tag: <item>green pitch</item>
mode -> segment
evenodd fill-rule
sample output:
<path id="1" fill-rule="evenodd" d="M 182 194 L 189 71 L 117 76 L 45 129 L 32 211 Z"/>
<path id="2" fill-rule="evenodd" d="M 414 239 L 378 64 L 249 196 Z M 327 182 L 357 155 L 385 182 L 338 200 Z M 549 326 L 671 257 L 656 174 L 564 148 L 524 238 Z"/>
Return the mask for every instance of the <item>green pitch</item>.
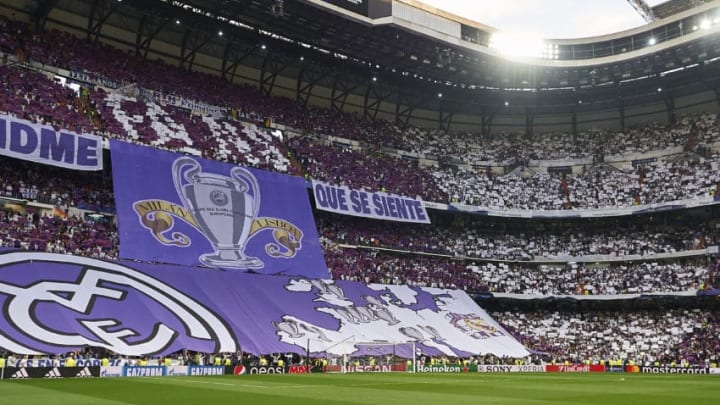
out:
<path id="1" fill-rule="evenodd" d="M 30 405 L 41 404 L 64 405 L 106 405 L 273 404 L 291 405 L 310 404 L 388 404 L 392 405 L 417 404 L 604 404 L 632 405 L 639 404 L 704 404 L 716 402 L 720 392 L 720 376 L 641 375 L 613 374 L 454 374 L 335 374 L 250 376 L 135 378 L 30 380 L 0 381 L 0 404 L 5 405 Z"/>

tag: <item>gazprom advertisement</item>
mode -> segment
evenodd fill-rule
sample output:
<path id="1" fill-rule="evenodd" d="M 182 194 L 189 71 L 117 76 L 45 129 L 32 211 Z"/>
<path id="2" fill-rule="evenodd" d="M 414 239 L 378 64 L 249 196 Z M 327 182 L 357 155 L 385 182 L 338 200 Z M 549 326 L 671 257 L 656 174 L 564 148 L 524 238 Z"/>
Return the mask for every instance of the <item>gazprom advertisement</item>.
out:
<path id="1" fill-rule="evenodd" d="M 112 169 L 120 237 L 120 257 L 157 262 L 171 263 L 268 274 L 300 275 L 312 278 L 330 278 L 321 249 L 304 179 L 140 146 L 113 140 L 111 144 Z"/>

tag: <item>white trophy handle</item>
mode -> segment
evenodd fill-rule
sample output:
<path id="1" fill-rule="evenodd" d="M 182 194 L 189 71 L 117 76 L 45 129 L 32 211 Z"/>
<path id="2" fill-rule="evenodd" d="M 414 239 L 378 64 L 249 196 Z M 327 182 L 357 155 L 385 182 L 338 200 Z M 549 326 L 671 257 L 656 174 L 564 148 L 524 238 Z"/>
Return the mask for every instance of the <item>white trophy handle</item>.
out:
<path id="1" fill-rule="evenodd" d="M 186 197 L 183 189 L 182 178 L 184 177 L 186 181 L 191 182 L 190 178 L 200 172 L 200 166 L 198 162 L 191 158 L 187 157 L 182 157 L 177 159 L 173 163 L 172 170 L 173 182 L 179 197 L 183 200 L 183 205 L 186 205 L 187 198 Z M 183 175 L 183 168 L 190 166 L 190 170 L 185 171 L 184 176 Z"/>
<path id="2" fill-rule="evenodd" d="M 254 202 L 253 213 L 253 218 L 257 218 L 261 201 L 261 197 L 260 193 L 259 184 L 256 179 L 254 175 L 248 170 L 244 168 L 240 167 L 234 167 L 230 173 L 233 179 L 241 181 L 251 188 Z"/>

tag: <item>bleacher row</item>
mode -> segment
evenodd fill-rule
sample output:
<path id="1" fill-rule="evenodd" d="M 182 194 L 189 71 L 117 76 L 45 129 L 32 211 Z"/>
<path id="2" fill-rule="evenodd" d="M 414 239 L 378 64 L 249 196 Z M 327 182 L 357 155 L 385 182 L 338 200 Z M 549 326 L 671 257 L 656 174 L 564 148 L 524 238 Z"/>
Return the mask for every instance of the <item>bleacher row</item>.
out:
<path id="1" fill-rule="evenodd" d="M 666 262 L 656 261 L 632 263 L 607 263 L 594 265 L 570 264 L 526 264 L 502 262 L 462 262 L 455 260 L 430 256 L 402 255 L 380 251 L 357 249 L 343 249 L 330 247 L 325 249 L 325 257 L 335 279 L 351 280 L 367 283 L 402 284 L 466 290 L 475 293 L 487 292 L 538 296 L 643 294 L 650 293 L 694 292 L 716 279 L 718 271 L 703 258 L 678 262 Z"/>
<path id="2" fill-rule="evenodd" d="M 0 110 L 19 117 L 81 132 L 97 132 L 116 138 L 269 170 L 297 174 L 302 170 L 307 176 L 356 188 L 387 191 L 435 202 L 452 202 L 498 209 L 518 209 L 547 210 L 577 208 L 617 208 L 643 204 L 675 201 L 716 194 L 720 180 L 720 166 L 717 154 L 707 159 L 696 155 L 678 162 L 654 161 L 630 171 L 608 165 L 593 167 L 578 175 L 538 173 L 496 175 L 485 170 L 424 168 L 416 162 L 314 142 L 308 137 L 295 138 L 289 142 L 289 147 L 301 164 L 301 168 L 290 163 L 287 146 L 277 137 L 255 125 L 221 117 L 194 115 L 185 110 L 168 105 L 160 106 L 134 88 L 134 96 L 99 90 L 93 91 L 86 99 L 75 96 L 71 90 L 38 73 L 18 67 L 2 66 L 0 70 L 0 83 L 4 90 L 0 100 Z"/>
<path id="3" fill-rule="evenodd" d="M 674 126 L 648 124 L 623 133 L 590 129 L 574 137 L 567 133 L 543 133 L 530 138 L 517 134 L 497 133 L 484 137 L 474 133 L 444 133 L 411 127 L 401 128 L 385 120 L 369 121 L 348 113 L 302 107 L 291 100 L 264 96 L 254 87 L 229 84 L 212 75 L 183 71 L 159 61 L 146 60 L 100 43 L 92 44 L 61 32 L 32 33 L 26 24 L 0 18 L 0 50 L 25 60 L 67 69 L 101 86 L 76 93 L 45 72 L 28 69 L 27 65 L 0 65 L 0 112 L 78 132 L 91 133 L 229 162 L 373 190 L 383 190 L 436 202 L 451 202 L 502 209 L 531 209 L 614 208 L 720 194 L 719 156 L 710 148 L 720 140 L 715 113 L 681 117 Z M 575 263 L 553 264 L 529 263 L 538 258 L 599 255 L 648 255 L 704 248 L 720 242 L 712 228 L 655 227 L 592 231 L 500 233 L 471 227 L 423 227 L 344 220 L 318 215 L 318 224 L 325 246 L 326 259 L 334 278 L 386 283 L 460 288 L 466 291 L 547 295 L 647 293 L 690 291 L 715 282 L 720 268 L 705 257 L 668 261 L 647 261 L 592 264 Z M 632 313 L 619 317 L 614 313 L 580 314 L 508 312 L 493 313 L 530 348 L 572 361 L 633 356 L 639 361 L 717 361 L 719 317 L 703 311 L 673 311 L 665 313 Z M 31 209 L 19 211 L 7 205 L 0 212 L 0 246 L 108 258 L 117 258 L 118 234 L 114 224 L 66 214 L 70 207 L 106 212 L 114 211 L 111 181 L 102 175 L 63 171 L 0 157 L 0 192 L 4 196 L 56 206 L 54 215 L 43 216 Z M 529 161 L 618 156 L 673 148 L 685 151 L 679 159 L 655 161 L 636 166 L 612 164 L 591 165 L 577 174 L 547 174 L 522 167 Z M 195 113 L 156 99 L 154 91 L 185 102 L 215 105 L 230 114 Z M 380 147 L 424 154 L 455 164 L 423 167 L 418 162 L 386 155 Z M 266 118 L 308 135 L 286 141 L 261 128 Z M 363 150 L 325 143 L 328 135 L 361 142 Z M 500 176 L 482 167 L 489 165 L 520 166 L 519 172 Z M 379 247 L 407 252 L 380 251 Z M 702 145 L 704 153 L 694 153 Z"/>
<path id="4" fill-rule="evenodd" d="M 84 97 L 73 97 L 69 90 L 37 75 L 18 68 L 5 68 L 3 85 L 9 89 L 1 109 L 24 118 L 34 118 L 70 129 L 98 132 L 113 137 L 276 171 L 302 174 L 325 181 L 347 184 L 353 187 L 387 191 L 440 203 L 453 202 L 502 209 L 527 209 L 610 208 L 681 200 L 716 193 L 720 184 L 717 153 L 691 154 L 680 161 L 670 162 L 660 160 L 635 167 L 612 165 L 586 168 L 584 172 L 568 176 L 527 171 L 521 175 L 495 175 L 483 169 L 472 169 L 474 164 L 525 162 L 534 159 L 571 159 L 586 156 L 627 154 L 679 147 L 684 148 L 711 145 L 720 141 L 716 114 L 682 117 L 676 124 L 668 127 L 652 124 L 621 133 L 596 130 L 584 132 L 574 139 L 567 134 L 538 134 L 530 139 L 514 134 L 495 134 L 488 140 L 473 134 L 441 134 L 416 128 L 401 129 L 389 122 L 364 120 L 354 115 L 313 108 L 305 109 L 288 99 L 264 96 L 254 88 L 229 84 L 214 76 L 184 71 L 157 61 L 149 61 L 102 44 L 91 44 L 62 32 L 30 33 L 25 25 L 2 20 L 0 24 L 0 42 L 7 51 L 24 44 L 23 58 L 79 72 L 97 82 L 110 81 L 122 86 L 120 91 L 95 90 Z M 321 145 L 312 137 L 298 138 L 286 145 L 257 127 L 215 116 L 194 116 L 176 107 L 158 104 L 144 89 L 231 109 L 243 120 L 259 123 L 267 119 L 296 129 L 301 133 L 357 140 L 370 147 L 361 152 L 334 145 Z M 443 161 L 458 161 L 468 166 L 423 167 L 415 161 L 377 155 L 377 146 L 431 154 Z M 302 164 L 301 169 L 287 159 L 288 146 Z"/>
<path id="5" fill-rule="evenodd" d="M 587 360 L 593 363 L 615 359 L 632 359 L 638 364 L 675 364 L 679 366 L 688 364 L 708 366 L 720 360 L 720 319 L 715 312 L 696 309 L 692 310 L 666 310 L 620 312 L 614 311 L 594 312 L 508 311 L 492 313 L 493 317 L 501 320 L 506 328 L 524 344 L 561 362 L 567 360 L 574 363 L 583 363 Z"/>

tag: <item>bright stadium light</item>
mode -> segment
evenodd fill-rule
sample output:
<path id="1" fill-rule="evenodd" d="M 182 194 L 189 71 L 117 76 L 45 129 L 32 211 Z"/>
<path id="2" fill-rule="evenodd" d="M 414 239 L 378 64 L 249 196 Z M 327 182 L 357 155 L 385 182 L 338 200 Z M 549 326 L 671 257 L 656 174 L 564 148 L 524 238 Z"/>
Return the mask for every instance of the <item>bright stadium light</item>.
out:
<path id="1" fill-rule="evenodd" d="M 547 59 L 558 59 L 559 57 L 559 48 L 558 44 L 546 43 L 545 42 L 542 53 L 542 58 Z"/>
<path id="2" fill-rule="evenodd" d="M 711 26 L 711 21 L 708 19 L 703 19 L 700 24 L 700 28 L 704 29 L 705 30 L 709 29 Z"/>
<path id="3" fill-rule="evenodd" d="M 651 37 L 648 42 L 648 46 L 649 45 L 651 46 L 656 44 L 656 39 L 653 37 Z"/>
<path id="4" fill-rule="evenodd" d="M 538 35 L 527 33 L 496 32 L 490 37 L 489 47 L 496 50 L 503 55 L 512 58 L 538 58 L 543 57 L 543 53 L 547 54 L 546 46 L 544 42 Z M 551 47 L 551 56 L 553 51 Z"/>

